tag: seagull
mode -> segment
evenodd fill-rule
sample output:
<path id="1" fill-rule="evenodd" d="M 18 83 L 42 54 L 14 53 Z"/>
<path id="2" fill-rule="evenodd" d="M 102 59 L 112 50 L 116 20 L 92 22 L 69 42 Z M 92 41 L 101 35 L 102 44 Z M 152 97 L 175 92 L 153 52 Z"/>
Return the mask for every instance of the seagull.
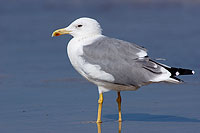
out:
<path id="1" fill-rule="evenodd" d="M 76 20 L 69 25 L 65 28 L 60 29 L 56 30 L 52 33 L 52 37 L 55 36 L 59 36 L 65 34 L 69 34 L 74 37 L 68 42 L 67 51 L 70 61 L 73 66 L 84 78 L 98 86 L 99 96 L 98 104 L 98 108 L 97 123 L 102 123 L 101 116 L 103 100 L 103 93 L 112 90 L 116 91 L 118 96 L 116 100 L 118 104 L 118 108 L 119 116 L 118 121 L 121 122 L 122 121 L 121 108 L 121 98 L 120 91 L 134 91 L 143 86 L 152 83 L 157 83 L 161 82 L 174 83 L 178 84 L 184 82 L 176 76 L 183 75 L 190 75 L 195 74 L 193 70 L 171 67 L 161 63 L 157 62 L 149 57 L 145 48 L 129 42 L 105 36 L 102 34 L 102 30 L 100 25 L 95 19 L 83 17 Z"/>

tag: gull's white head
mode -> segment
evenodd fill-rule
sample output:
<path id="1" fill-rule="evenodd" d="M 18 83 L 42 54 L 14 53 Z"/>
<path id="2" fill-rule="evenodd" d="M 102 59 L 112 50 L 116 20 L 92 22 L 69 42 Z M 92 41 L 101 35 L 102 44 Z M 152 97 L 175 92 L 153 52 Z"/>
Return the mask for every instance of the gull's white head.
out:
<path id="1" fill-rule="evenodd" d="M 64 34 L 69 34 L 73 36 L 74 37 L 86 37 L 96 35 L 101 35 L 102 31 L 102 30 L 98 22 L 95 20 L 91 18 L 89 18 L 83 17 L 85 18 L 80 18 L 71 23 L 68 27 L 61 29 L 57 30 L 54 32 L 53 32 L 52 36 L 58 36 Z"/>

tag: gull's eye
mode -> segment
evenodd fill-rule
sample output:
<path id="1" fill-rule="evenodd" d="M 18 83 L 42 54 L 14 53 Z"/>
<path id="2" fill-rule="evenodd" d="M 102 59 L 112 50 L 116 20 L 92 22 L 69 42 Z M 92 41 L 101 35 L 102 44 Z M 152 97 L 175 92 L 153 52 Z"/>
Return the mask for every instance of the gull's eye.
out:
<path id="1" fill-rule="evenodd" d="M 79 25 L 76 27 L 82 27 L 84 25 Z"/>

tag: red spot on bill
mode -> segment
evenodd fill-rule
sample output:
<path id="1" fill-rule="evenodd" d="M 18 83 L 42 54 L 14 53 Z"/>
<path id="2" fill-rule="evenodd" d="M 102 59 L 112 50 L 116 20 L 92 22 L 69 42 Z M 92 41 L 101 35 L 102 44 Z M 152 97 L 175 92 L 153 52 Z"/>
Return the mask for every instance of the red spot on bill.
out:
<path id="1" fill-rule="evenodd" d="M 55 33 L 55 37 L 56 36 L 62 35 L 59 33 Z"/>

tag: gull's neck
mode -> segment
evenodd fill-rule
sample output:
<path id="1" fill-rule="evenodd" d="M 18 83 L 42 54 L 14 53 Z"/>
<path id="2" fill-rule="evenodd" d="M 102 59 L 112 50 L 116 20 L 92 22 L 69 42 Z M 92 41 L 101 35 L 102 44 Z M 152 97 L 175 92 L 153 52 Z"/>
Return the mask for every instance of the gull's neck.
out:
<path id="1" fill-rule="evenodd" d="M 103 35 L 101 34 L 89 34 L 91 35 L 87 35 L 75 37 L 72 38 L 78 41 L 84 41 L 92 39 L 92 40 L 95 39 L 100 38 L 98 37 L 103 37 Z"/>

